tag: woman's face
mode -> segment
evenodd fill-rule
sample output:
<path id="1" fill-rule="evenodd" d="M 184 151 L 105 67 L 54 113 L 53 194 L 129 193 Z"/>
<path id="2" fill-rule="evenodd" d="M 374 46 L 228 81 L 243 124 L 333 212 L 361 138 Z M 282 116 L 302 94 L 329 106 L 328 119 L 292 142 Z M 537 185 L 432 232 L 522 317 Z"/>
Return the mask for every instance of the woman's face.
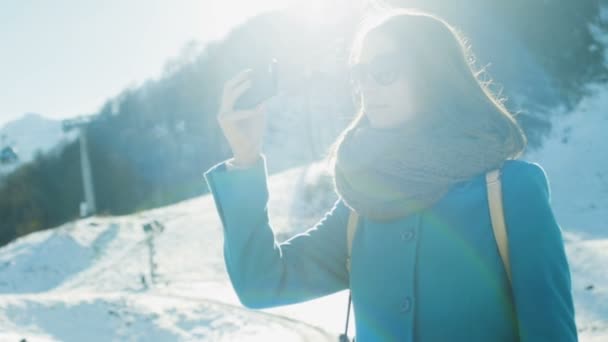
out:
<path id="1" fill-rule="evenodd" d="M 365 114 L 368 118 L 372 127 L 381 128 L 389 128 L 405 122 L 412 118 L 414 114 L 411 89 L 404 76 L 402 59 L 406 57 L 396 52 L 396 45 L 391 38 L 379 32 L 374 32 L 366 36 L 359 57 L 359 64 L 355 66 L 356 76 L 355 81 L 361 92 Z"/>

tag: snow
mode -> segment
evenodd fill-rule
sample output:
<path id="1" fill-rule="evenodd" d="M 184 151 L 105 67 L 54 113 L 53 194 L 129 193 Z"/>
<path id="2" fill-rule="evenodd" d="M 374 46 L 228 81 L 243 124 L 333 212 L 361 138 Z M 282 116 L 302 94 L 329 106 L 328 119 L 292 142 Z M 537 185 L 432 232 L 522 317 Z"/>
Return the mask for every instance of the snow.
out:
<path id="1" fill-rule="evenodd" d="M 304 303 L 263 310 L 249 310 L 240 304 L 228 279 L 222 255 L 223 234 L 221 224 L 212 197 L 206 195 L 169 206 L 119 217 L 92 217 L 71 222 L 56 228 L 27 235 L 0 249 L 0 341 L 18 341 L 22 338 L 35 341 L 170 341 L 181 340 L 242 341 L 282 340 L 291 341 L 335 341 L 344 326 L 348 295 L 345 291 Z M 608 205 L 608 162 L 604 132 L 607 128 L 608 86 L 596 88 L 596 93 L 585 100 L 572 113 L 563 113 L 543 148 L 526 155 L 526 159 L 538 162 L 545 168 L 550 182 L 552 203 L 558 221 L 563 229 L 571 270 L 580 341 L 608 341 L 608 234 L 605 209 Z M 278 241 L 304 230 L 320 219 L 323 208 L 327 209 L 335 198 L 327 184 L 319 165 L 289 169 L 272 175 L 269 179 L 270 194 L 269 213 Z M 157 221 L 162 230 L 146 234 L 143 225 Z M 352 316 L 349 331 L 354 332 Z"/>
<path id="2" fill-rule="evenodd" d="M 32 296 L 9 296 L 2 301 L 2 312 L 11 319 L 7 323 L 3 323 L 0 332 L 0 340 L 5 341 L 10 340 L 17 341 L 22 338 L 35 341 L 161 341 L 194 340 L 225 341 L 266 341 L 277 338 L 292 341 L 329 340 L 329 336 L 322 331 L 299 322 L 210 300 L 198 300 L 192 298 L 150 293 L 128 294 L 122 292 L 112 293 L 73 293 L 48 293 Z"/>
<path id="3" fill-rule="evenodd" d="M 223 239 L 221 226 L 212 198 L 208 195 L 166 207 L 121 217 L 91 217 L 23 237 L 0 249 L 0 341 L 25 339 L 48 341 L 88 341 L 129 340 L 162 341 L 187 340 L 238 341 L 262 341 L 278 339 L 289 341 L 334 341 L 343 325 L 347 296 L 346 292 L 304 304 L 264 310 L 249 310 L 240 304 L 229 281 L 224 264 L 222 250 Z M 298 214 L 289 219 L 285 214 L 298 209 L 298 203 L 285 195 L 304 185 L 306 169 L 292 169 L 271 177 L 270 213 L 277 232 L 287 234 L 288 222 L 304 230 L 308 223 L 298 223 Z M 143 225 L 154 220 L 162 224 L 162 232 L 150 235 L 144 232 Z M 151 250 L 156 268 L 151 273 L 150 260 Z M 331 314 L 337 306 L 339 313 Z M 301 222 L 311 222 L 310 217 Z"/>

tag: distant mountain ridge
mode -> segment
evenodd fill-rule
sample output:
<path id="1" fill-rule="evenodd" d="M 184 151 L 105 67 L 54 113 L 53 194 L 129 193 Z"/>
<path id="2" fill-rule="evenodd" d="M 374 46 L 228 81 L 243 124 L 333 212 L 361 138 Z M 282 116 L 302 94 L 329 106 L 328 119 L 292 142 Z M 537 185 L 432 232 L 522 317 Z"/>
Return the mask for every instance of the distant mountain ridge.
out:
<path id="1" fill-rule="evenodd" d="M 40 114 L 30 112 L 25 114 L 19 118 L 3 125 L 0 129 L 0 138 L 5 135 L 5 140 L 3 143 L 10 145 L 15 149 L 19 156 L 19 164 L 25 163 L 34 159 L 37 152 L 45 152 L 50 150 L 58 144 L 65 137 L 61 127 L 61 121 L 48 118 Z"/>

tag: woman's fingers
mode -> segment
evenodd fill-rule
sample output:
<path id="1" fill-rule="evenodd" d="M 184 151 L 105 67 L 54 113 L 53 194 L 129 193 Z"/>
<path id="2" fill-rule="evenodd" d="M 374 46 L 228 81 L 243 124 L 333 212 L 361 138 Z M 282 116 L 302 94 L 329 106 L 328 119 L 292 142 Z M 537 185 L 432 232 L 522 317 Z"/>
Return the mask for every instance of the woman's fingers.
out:
<path id="1" fill-rule="evenodd" d="M 250 69 L 245 69 L 240 72 L 225 84 L 221 109 L 218 115 L 218 120 L 225 122 L 232 122 L 254 117 L 264 113 L 267 100 L 264 100 L 255 107 L 251 109 L 237 110 L 234 109 L 234 105 L 238 98 L 252 86 L 252 81 L 249 77 Z"/>
<path id="2" fill-rule="evenodd" d="M 225 84 L 222 96 L 220 109 L 217 118 L 226 138 L 230 145 L 234 155 L 247 160 L 250 156 L 257 155 L 261 148 L 261 142 L 263 137 L 265 117 L 266 101 L 263 101 L 253 108 L 241 110 L 235 110 L 234 105 L 237 99 L 251 87 L 253 82 L 248 69 L 240 72 Z"/>
<path id="3" fill-rule="evenodd" d="M 246 110 L 241 110 L 221 113 L 220 117 L 222 120 L 231 121 L 238 121 L 244 119 L 251 118 L 262 114 L 265 112 L 263 111 L 264 107 L 263 106 L 259 106 L 254 109 Z"/>
<path id="4" fill-rule="evenodd" d="M 252 81 L 248 79 L 244 81 L 236 86 L 227 94 L 226 103 L 228 108 L 231 109 L 233 108 L 236 101 L 241 95 L 251 87 L 252 83 Z"/>
<path id="5" fill-rule="evenodd" d="M 224 92 L 229 92 L 236 86 L 247 79 L 248 79 L 252 69 L 248 68 L 241 71 L 236 75 L 225 83 L 224 90 Z"/>
<path id="6" fill-rule="evenodd" d="M 268 99 L 266 99 L 257 105 L 254 110 L 255 111 L 259 114 L 262 114 L 266 112 L 267 105 Z"/>

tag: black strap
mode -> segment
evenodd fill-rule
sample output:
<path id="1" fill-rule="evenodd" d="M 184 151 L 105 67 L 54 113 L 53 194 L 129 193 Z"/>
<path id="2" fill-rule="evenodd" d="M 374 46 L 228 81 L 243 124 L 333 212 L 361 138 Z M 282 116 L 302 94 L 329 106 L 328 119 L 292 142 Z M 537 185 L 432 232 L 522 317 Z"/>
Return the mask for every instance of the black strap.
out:
<path id="1" fill-rule="evenodd" d="M 340 341 L 349 341 L 348 338 L 348 334 L 349 320 L 351 304 L 351 296 L 352 294 L 350 290 L 349 291 L 349 296 L 347 314 L 345 327 L 345 331 L 344 334 L 340 336 Z"/>

